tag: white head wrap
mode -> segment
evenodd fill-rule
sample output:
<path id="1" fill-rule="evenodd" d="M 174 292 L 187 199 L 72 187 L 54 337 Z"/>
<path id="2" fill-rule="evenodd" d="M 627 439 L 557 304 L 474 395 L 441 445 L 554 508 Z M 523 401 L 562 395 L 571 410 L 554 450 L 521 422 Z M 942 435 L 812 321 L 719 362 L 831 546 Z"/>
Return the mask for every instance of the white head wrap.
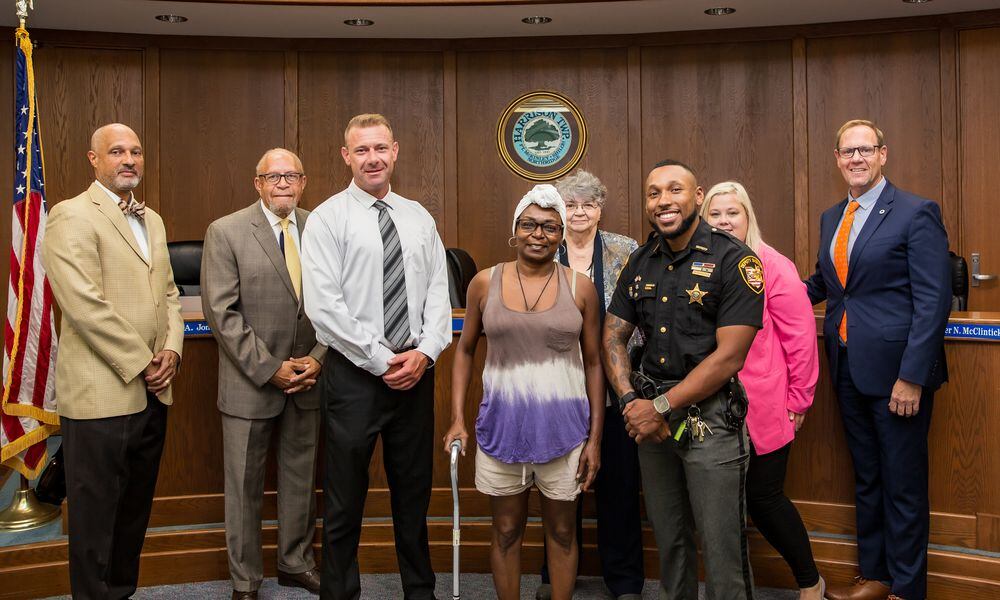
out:
<path id="1" fill-rule="evenodd" d="M 538 184 L 521 199 L 515 210 L 512 225 L 512 234 L 516 235 L 517 221 L 521 214 L 528 206 L 533 204 L 542 208 L 555 209 L 558 213 L 562 222 L 563 228 L 563 240 L 565 240 L 566 232 L 566 223 L 567 217 L 565 203 L 562 197 L 554 186 L 550 184 Z"/>

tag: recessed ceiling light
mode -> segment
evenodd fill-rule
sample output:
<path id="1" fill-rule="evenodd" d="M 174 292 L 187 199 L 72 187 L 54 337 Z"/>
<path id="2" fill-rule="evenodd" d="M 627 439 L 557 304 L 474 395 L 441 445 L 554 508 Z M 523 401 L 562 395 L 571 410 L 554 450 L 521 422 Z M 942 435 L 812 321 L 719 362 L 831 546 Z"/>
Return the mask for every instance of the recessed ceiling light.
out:
<path id="1" fill-rule="evenodd" d="M 346 19 L 343 24 L 358 27 L 365 27 L 372 26 L 376 23 L 373 20 L 365 18 Z"/>
<path id="2" fill-rule="evenodd" d="M 710 8 L 705 10 L 705 14 L 712 16 L 720 16 L 732 14 L 736 12 L 736 8 L 726 7 L 718 7 L 714 8 Z"/>
<path id="3" fill-rule="evenodd" d="M 932 0 L 903 0 L 904 3 L 919 4 L 930 2 Z"/>
<path id="4" fill-rule="evenodd" d="M 156 15 L 155 18 L 157 20 L 170 23 L 182 23 L 188 21 L 188 18 L 180 15 L 168 14 L 163 14 L 159 15 Z"/>
<path id="5" fill-rule="evenodd" d="M 552 18 L 545 16 L 530 16 L 522 19 L 522 23 L 533 25 L 538 25 L 550 23 L 552 20 Z"/>

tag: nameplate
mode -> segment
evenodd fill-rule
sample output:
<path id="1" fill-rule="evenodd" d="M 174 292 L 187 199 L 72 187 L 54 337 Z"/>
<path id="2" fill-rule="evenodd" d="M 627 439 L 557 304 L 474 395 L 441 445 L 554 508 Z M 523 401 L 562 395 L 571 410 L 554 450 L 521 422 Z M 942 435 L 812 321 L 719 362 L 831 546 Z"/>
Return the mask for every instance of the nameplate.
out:
<path id="1" fill-rule="evenodd" d="M 184 324 L 184 333 L 185 337 L 190 336 L 200 336 L 211 335 L 212 331 L 208 324 L 204 319 L 199 321 L 186 321 Z"/>
<path id="2" fill-rule="evenodd" d="M 949 322 L 945 330 L 945 339 L 951 339 L 974 340 L 979 341 L 1000 341 L 1000 325 L 992 324 L 963 323 Z"/>

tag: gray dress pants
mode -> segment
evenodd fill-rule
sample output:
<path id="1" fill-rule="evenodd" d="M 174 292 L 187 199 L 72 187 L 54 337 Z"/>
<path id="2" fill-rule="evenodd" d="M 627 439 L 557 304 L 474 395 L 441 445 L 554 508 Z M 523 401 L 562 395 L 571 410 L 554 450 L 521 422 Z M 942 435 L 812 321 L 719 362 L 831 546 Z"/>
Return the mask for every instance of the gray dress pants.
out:
<path id="1" fill-rule="evenodd" d="M 745 526 L 744 481 L 749 458 L 749 446 L 745 425 L 738 431 L 727 430 L 723 418 L 724 403 L 720 393 L 697 404 L 702 417 L 714 433 L 705 435 L 704 442 L 694 439 L 687 449 L 681 449 L 672 437 L 659 444 L 639 444 L 639 457 L 647 514 L 653 526 L 659 557 L 661 600 L 698 600 L 698 569 L 695 530 L 700 534 L 702 552 L 705 563 L 707 600 L 749 600 L 754 596 Z M 687 409 L 679 409 L 670 415 L 671 432 L 675 432 L 688 415 Z"/>
<path id="2" fill-rule="evenodd" d="M 246 419 L 222 414 L 225 480 L 225 524 L 230 573 L 234 591 L 256 591 L 263 578 L 261 530 L 261 510 L 264 488 L 266 458 L 274 427 L 279 429 L 277 456 L 277 492 L 278 528 L 277 567 L 281 572 L 300 573 L 316 568 L 312 544 L 315 534 L 315 465 L 319 424 L 319 409 L 302 410 L 289 398 L 282 413 L 271 419 Z"/>

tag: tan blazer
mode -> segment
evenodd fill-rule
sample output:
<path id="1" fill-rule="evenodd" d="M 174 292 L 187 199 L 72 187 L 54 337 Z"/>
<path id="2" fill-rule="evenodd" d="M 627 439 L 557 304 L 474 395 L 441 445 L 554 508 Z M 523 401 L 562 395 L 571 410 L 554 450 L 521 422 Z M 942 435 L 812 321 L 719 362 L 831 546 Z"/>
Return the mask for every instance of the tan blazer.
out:
<path id="1" fill-rule="evenodd" d="M 283 391 L 269 383 L 269 379 L 287 358 L 309 355 L 322 363 L 327 348 L 317 342 L 315 332 L 294 292 L 289 274 L 275 235 L 258 202 L 213 222 L 206 233 L 201 272 L 202 305 L 204 314 L 219 345 L 218 409 L 231 416 L 252 419 L 272 418 L 281 413 L 288 398 Z M 294 395 L 294 400 L 301 409 L 319 408 L 319 387 L 315 385 L 311 391 Z M 296 220 L 300 238 L 310 212 L 296 208 Z"/>
<path id="2" fill-rule="evenodd" d="M 119 207 L 95 182 L 82 195 L 57 203 L 49 213 L 41 251 L 41 257 L 55 297 L 62 311 L 62 325 L 56 365 L 56 392 L 59 415 L 74 419 L 104 418 L 141 412 L 146 406 L 146 386 L 142 373 L 157 352 L 167 348 L 181 354 L 184 329 L 179 300 L 167 251 L 165 230 L 160 216 L 147 207 L 144 215 L 151 260 L 144 258 L 126 219 Z M 173 404 L 169 386 L 158 398 L 165 404 Z"/>

